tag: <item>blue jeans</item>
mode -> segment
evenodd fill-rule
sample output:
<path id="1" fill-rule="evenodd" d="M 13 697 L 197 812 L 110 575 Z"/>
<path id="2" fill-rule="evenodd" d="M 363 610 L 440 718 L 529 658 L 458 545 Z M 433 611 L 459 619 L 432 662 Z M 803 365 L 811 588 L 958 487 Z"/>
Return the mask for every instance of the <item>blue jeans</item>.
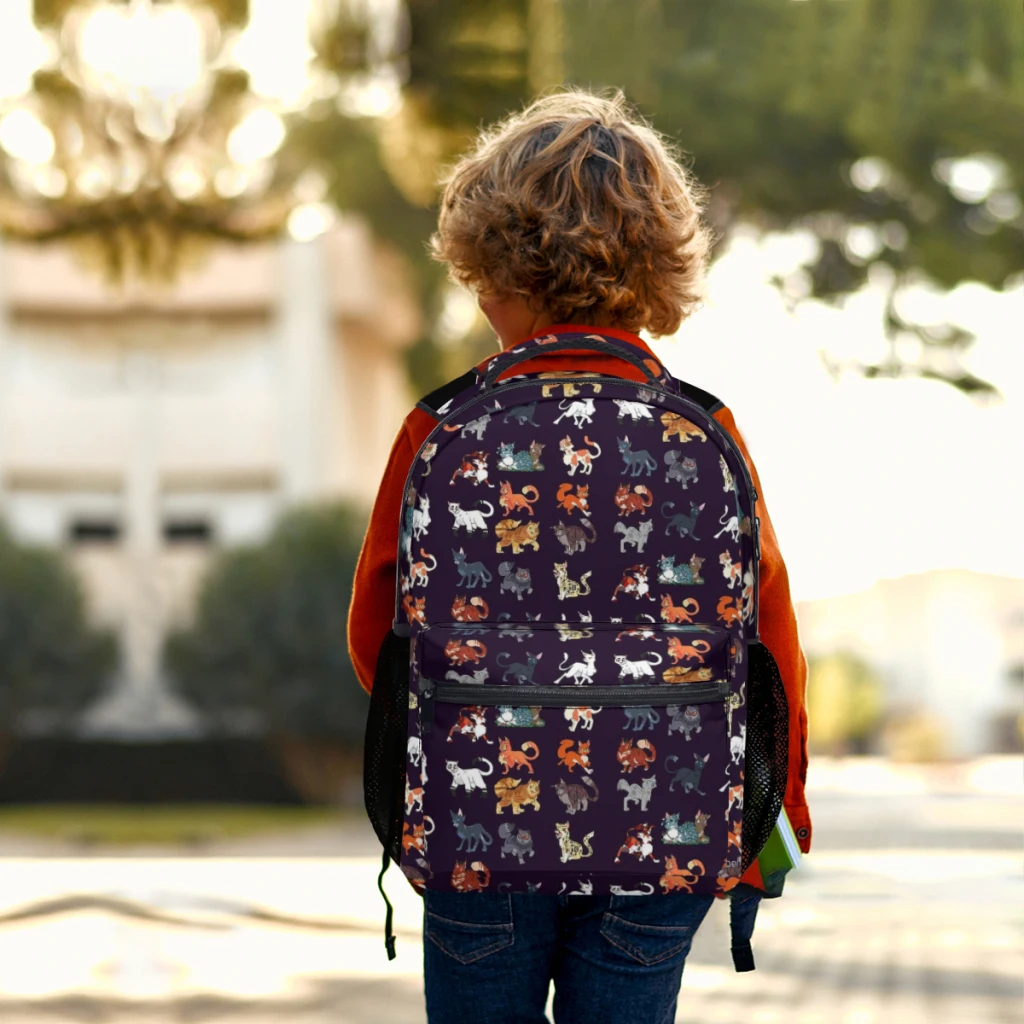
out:
<path id="1" fill-rule="evenodd" d="M 430 1024 L 546 1024 L 545 1008 L 550 981 L 555 982 L 554 1015 L 556 1024 L 673 1024 L 683 968 L 695 932 L 715 900 L 713 895 L 613 896 L 425 892 L 424 969 L 427 1013 Z"/>

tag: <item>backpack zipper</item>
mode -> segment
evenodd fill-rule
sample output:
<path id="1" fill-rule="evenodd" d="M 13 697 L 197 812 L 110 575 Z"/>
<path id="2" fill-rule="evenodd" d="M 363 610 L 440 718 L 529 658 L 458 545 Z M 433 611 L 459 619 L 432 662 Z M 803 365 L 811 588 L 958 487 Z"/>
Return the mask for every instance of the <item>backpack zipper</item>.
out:
<path id="1" fill-rule="evenodd" d="M 730 689 L 728 681 L 723 680 L 711 683 L 655 686 L 620 686 L 572 687 L 439 684 L 428 678 L 420 678 L 419 718 L 420 732 L 425 735 L 432 730 L 435 702 L 469 705 L 497 705 L 524 706 L 524 698 L 528 698 L 528 706 L 565 707 L 589 706 L 594 707 L 621 707 L 685 705 L 723 701 L 729 697 Z"/>

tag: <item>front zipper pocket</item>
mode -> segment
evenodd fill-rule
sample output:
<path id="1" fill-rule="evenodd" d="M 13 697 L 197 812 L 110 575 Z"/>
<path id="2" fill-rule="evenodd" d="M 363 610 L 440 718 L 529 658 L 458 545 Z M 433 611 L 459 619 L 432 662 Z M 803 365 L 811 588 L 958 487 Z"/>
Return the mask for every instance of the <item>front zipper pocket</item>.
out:
<path id="1" fill-rule="evenodd" d="M 501 685 L 479 686 L 459 684 L 438 685 L 432 679 L 420 678 L 419 722 L 421 734 L 432 732 L 435 703 L 457 704 L 464 706 L 494 706 L 512 708 L 528 696 L 530 705 L 557 708 L 573 708 L 582 705 L 599 708 L 660 707 L 673 706 L 684 702 L 687 706 L 727 700 L 729 694 L 728 681 L 686 686 L 684 698 L 678 689 L 671 686 L 604 686 L 583 694 L 576 688 L 541 686 L 530 687 L 526 693 L 522 687 Z"/>

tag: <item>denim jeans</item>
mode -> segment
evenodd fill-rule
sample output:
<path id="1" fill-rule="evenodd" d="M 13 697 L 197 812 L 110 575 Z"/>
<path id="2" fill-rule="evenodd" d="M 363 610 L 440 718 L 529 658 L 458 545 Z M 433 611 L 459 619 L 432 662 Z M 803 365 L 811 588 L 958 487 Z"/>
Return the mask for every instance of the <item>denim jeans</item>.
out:
<path id="1" fill-rule="evenodd" d="M 554 1017 L 556 1024 L 673 1024 L 676 1004 L 684 965 L 695 932 L 715 900 L 713 895 L 606 896 L 425 892 L 424 941 L 425 996 L 429 1024 L 544 1024 L 549 982 L 554 981 Z"/>

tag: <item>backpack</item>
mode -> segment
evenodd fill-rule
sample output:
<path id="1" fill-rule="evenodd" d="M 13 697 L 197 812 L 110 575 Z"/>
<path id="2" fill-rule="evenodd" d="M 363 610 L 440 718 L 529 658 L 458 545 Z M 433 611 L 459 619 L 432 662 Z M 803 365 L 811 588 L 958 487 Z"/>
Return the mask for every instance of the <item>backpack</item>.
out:
<path id="1" fill-rule="evenodd" d="M 402 502 L 394 625 L 380 648 L 367 723 L 364 771 L 366 809 L 384 849 L 380 881 L 392 860 L 418 891 L 675 896 L 708 893 L 730 898 L 735 969 L 754 969 L 749 940 L 759 898 L 778 894 L 739 881 L 774 829 L 786 787 L 788 717 L 785 693 L 775 660 L 757 635 L 759 531 L 754 487 L 741 451 L 711 414 L 723 404 L 710 394 L 676 379 L 627 342 L 593 332 L 568 330 L 522 343 L 434 392 L 417 404 L 438 420 L 410 467 Z M 537 353 L 588 349 L 624 360 L 643 372 L 645 382 L 588 372 L 539 372 L 497 378 Z M 385 939 L 389 958 L 395 955 L 388 902 Z"/>

